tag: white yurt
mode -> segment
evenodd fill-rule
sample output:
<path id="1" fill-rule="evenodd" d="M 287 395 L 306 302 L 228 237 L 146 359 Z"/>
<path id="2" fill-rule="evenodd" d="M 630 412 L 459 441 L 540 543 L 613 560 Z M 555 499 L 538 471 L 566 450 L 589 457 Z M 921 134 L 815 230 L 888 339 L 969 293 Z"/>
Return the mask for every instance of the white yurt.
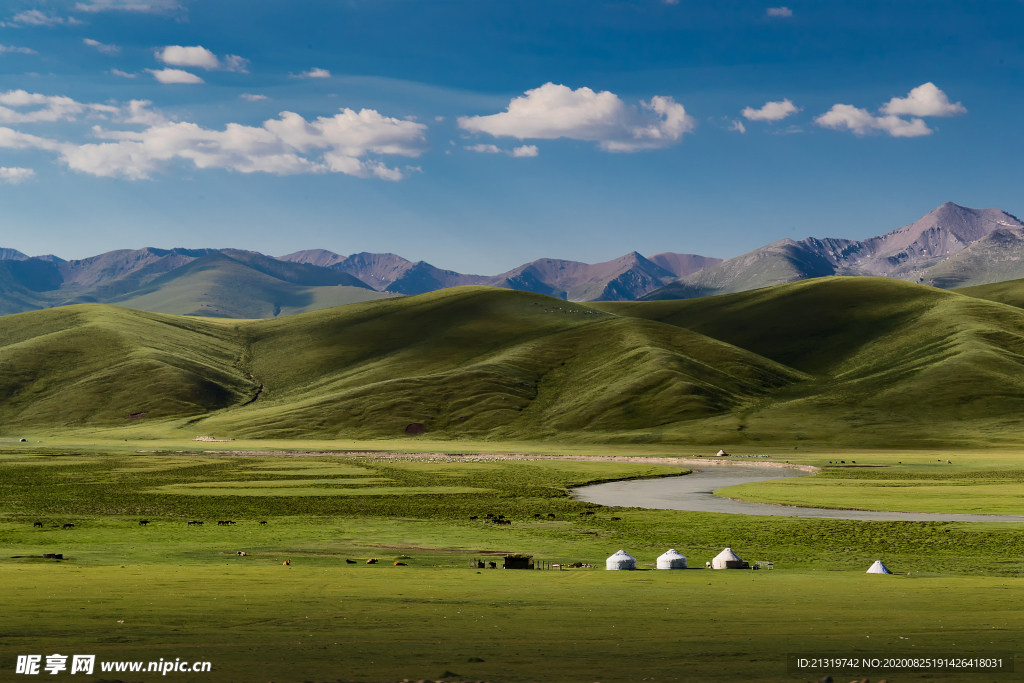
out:
<path id="1" fill-rule="evenodd" d="M 712 560 L 712 569 L 744 569 L 749 568 L 749 564 L 741 559 L 732 549 L 727 547 Z"/>
<path id="2" fill-rule="evenodd" d="M 621 549 L 617 552 L 606 559 L 606 570 L 636 570 L 636 559 Z"/>
<path id="3" fill-rule="evenodd" d="M 716 455 L 720 457 L 727 457 L 729 454 L 724 451 L 725 450 L 720 450 Z"/>
<path id="4" fill-rule="evenodd" d="M 865 573 L 880 574 L 893 574 L 884 564 L 881 560 L 876 560 L 869 568 Z"/>
<path id="5" fill-rule="evenodd" d="M 666 552 L 657 558 L 656 563 L 657 569 L 687 569 L 687 558 L 679 553 L 675 549 L 671 549 Z"/>

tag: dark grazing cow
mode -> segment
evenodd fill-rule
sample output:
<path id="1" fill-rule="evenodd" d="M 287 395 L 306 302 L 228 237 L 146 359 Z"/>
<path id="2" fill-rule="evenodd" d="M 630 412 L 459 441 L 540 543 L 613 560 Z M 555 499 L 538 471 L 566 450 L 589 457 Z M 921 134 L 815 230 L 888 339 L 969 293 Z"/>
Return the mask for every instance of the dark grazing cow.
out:
<path id="1" fill-rule="evenodd" d="M 141 526 L 145 526 L 150 524 L 150 521 L 148 520 L 139 520 L 138 524 Z"/>
<path id="2" fill-rule="evenodd" d="M 76 526 L 72 523 L 66 523 L 62 525 L 62 529 L 68 529 L 73 528 Z"/>
<path id="3" fill-rule="evenodd" d="M 269 523 L 265 520 L 261 520 L 260 522 L 259 520 L 259 525 L 262 526 L 266 525 Z"/>
<path id="4" fill-rule="evenodd" d="M 191 526 L 192 525 L 203 525 L 203 521 L 197 520 L 189 520 L 187 524 Z"/>
<path id="5" fill-rule="evenodd" d="M 43 527 L 43 523 L 38 521 L 35 521 L 33 525 L 34 528 L 41 528 Z"/>

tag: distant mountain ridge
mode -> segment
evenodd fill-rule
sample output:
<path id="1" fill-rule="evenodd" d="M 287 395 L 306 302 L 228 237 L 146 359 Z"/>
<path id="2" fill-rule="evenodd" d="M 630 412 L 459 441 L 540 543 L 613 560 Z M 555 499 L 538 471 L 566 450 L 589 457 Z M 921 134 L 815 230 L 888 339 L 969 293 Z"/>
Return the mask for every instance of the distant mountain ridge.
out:
<path id="1" fill-rule="evenodd" d="M 302 264 L 284 262 L 255 252 L 229 249 L 166 249 L 145 248 L 138 250 L 118 250 L 81 260 L 64 261 L 51 256 L 0 260 L 0 315 L 78 303 L 113 303 L 150 311 L 216 317 L 268 317 L 346 303 L 386 297 L 349 274 Z"/>
<path id="2" fill-rule="evenodd" d="M 312 249 L 280 256 L 279 260 L 319 266 L 351 274 L 379 291 L 413 295 L 450 287 L 468 285 L 485 285 L 534 292 L 574 301 L 609 301 L 632 300 L 682 276 L 711 265 L 721 264 L 721 259 L 690 254 L 663 253 L 647 259 L 636 251 L 608 262 L 593 264 L 557 259 L 539 259 L 495 276 L 475 275 L 440 269 L 424 261 L 412 262 L 394 254 L 360 253 L 344 256 L 322 249 Z"/>
<path id="3" fill-rule="evenodd" d="M 830 276 L 882 276 L 944 288 L 979 285 L 1024 277 L 1024 224 L 1016 217 L 1000 209 L 972 209 L 947 202 L 915 222 L 882 235 L 861 241 L 835 238 L 808 238 L 798 241 L 784 239 L 696 272 L 638 298 L 648 300 L 693 298 L 739 292 L 811 278 Z"/>
<path id="4" fill-rule="evenodd" d="M 532 292 L 575 302 L 687 299 L 752 290 L 802 280 L 833 276 L 883 276 L 947 289 L 976 286 L 1024 278 L 1024 222 L 1001 209 L 974 209 L 947 202 L 909 225 L 866 240 L 809 237 L 802 240 L 783 239 L 728 260 L 669 251 L 646 257 L 635 251 L 609 261 L 593 264 L 554 258 L 538 259 L 497 275 L 464 274 L 390 253 L 356 253 L 346 256 L 322 249 L 302 250 L 278 257 L 237 249 L 160 249 L 116 250 L 88 258 L 66 261 L 52 255 L 29 257 L 14 248 L 0 249 L 0 315 L 76 303 L 112 303 L 159 312 L 221 317 L 271 317 L 389 296 L 414 295 L 463 285 L 481 285 Z"/>

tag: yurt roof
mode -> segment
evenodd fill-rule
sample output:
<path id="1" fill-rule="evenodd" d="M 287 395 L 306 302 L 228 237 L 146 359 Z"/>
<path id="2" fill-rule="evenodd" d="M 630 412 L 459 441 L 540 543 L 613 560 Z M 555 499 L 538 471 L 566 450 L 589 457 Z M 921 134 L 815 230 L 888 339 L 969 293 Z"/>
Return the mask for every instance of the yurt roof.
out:
<path id="1" fill-rule="evenodd" d="M 670 549 L 661 555 L 658 559 L 676 559 L 681 558 L 685 559 L 685 557 L 674 549 Z"/>
<path id="2" fill-rule="evenodd" d="M 627 553 L 622 549 L 621 549 L 608 558 L 608 560 L 631 560 L 635 562 L 635 558 Z"/>
<path id="3" fill-rule="evenodd" d="M 743 560 L 737 555 L 731 550 L 733 549 L 727 547 L 713 559 L 723 561 L 729 561 L 742 562 Z"/>
<path id="4" fill-rule="evenodd" d="M 876 560 L 869 568 L 866 573 L 891 574 L 891 572 L 884 564 L 881 560 Z"/>

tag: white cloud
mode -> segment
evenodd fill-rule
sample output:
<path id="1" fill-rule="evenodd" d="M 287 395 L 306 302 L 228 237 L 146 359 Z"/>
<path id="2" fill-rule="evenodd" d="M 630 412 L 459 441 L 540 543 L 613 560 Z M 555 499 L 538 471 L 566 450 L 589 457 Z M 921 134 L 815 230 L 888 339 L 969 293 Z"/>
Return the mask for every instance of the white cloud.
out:
<path id="1" fill-rule="evenodd" d="M 506 150 L 492 144 L 477 144 L 470 146 L 465 146 L 465 149 L 474 152 L 492 154 L 505 154 L 514 157 L 533 157 L 538 156 L 539 151 L 536 145 L 524 145 L 510 150 Z"/>
<path id="2" fill-rule="evenodd" d="M 673 5 L 677 5 L 679 4 L 679 0 L 663 0 L 664 4 Z"/>
<path id="3" fill-rule="evenodd" d="M 108 11 L 120 11 L 144 13 L 154 13 L 159 14 L 176 12 L 184 10 L 183 6 L 175 0 L 150 0 L 146 2 L 139 2 L 135 0 L 94 0 L 88 3 L 79 2 L 75 6 L 74 11 L 94 13 Z"/>
<path id="4" fill-rule="evenodd" d="M 0 167 L 0 181 L 13 185 L 18 184 L 35 176 L 35 172 L 33 169 L 18 167 Z"/>
<path id="5" fill-rule="evenodd" d="M 914 118 L 909 121 L 892 115 L 877 117 L 872 115 L 867 110 L 844 104 L 835 104 L 829 111 L 815 119 L 815 123 L 820 126 L 837 130 L 844 129 L 849 130 L 858 135 L 864 135 L 873 130 L 883 131 L 894 137 L 916 137 L 930 135 L 932 132 L 921 118 Z"/>
<path id="6" fill-rule="evenodd" d="M 246 100 L 251 101 L 260 101 L 268 99 L 266 95 L 258 94 L 243 93 L 239 97 Z"/>
<path id="7" fill-rule="evenodd" d="M 0 45 L 0 54 L 5 53 L 37 54 L 39 54 L 34 50 L 29 48 L 23 47 L 10 46 Z"/>
<path id="8" fill-rule="evenodd" d="M 88 46 L 96 48 L 101 53 L 112 55 L 120 53 L 121 49 L 119 46 L 111 44 L 104 44 L 92 39 L 84 38 L 83 43 Z"/>
<path id="9" fill-rule="evenodd" d="M 751 107 L 744 108 L 741 113 L 746 119 L 754 121 L 779 121 L 800 110 L 789 100 L 785 99 L 782 101 L 769 101 L 759 109 L 754 109 Z"/>
<path id="10" fill-rule="evenodd" d="M 458 117 L 459 126 L 467 131 L 501 137 L 544 139 L 566 138 L 597 142 L 602 150 L 614 152 L 631 152 L 665 147 L 679 142 L 684 134 L 693 130 L 696 123 L 672 97 L 656 96 L 649 102 L 640 101 L 640 107 L 626 105 L 616 94 L 607 91 L 597 92 L 585 87 L 575 90 L 549 82 L 512 100 L 504 112 L 487 116 Z"/>
<path id="11" fill-rule="evenodd" d="M 174 46 L 165 46 L 162 50 L 155 51 L 155 55 L 157 59 L 169 65 L 202 68 L 208 71 L 213 70 L 220 70 L 247 73 L 246 68 L 249 61 L 237 55 L 227 55 L 221 60 L 211 51 L 201 46 Z"/>
<path id="12" fill-rule="evenodd" d="M 329 70 L 318 68 L 313 68 L 298 75 L 290 74 L 292 77 L 301 78 L 331 78 L 331 74 Z"/>
<path id="13" fill-rule="evenodd" d="M 6 127 L 0 127 L 0 148 L 15 149 L 23 150 L 30 149 L 40 149 L 50 151 L 62 151 L 63 145 L 59 141 L 43 138 L 29 134 L 22 133 Z"/>
<path id="14" fill-rule="evenodd" d="M 404 178 L 404 172 L 368 155 L 394 155 L 417 158 L 426 148 L 425 125 L 383 116 L 374 110 L 355 111 L 343 108 L 338 115 L 308 121 L 293 112 L 283 112 L 258 128 L 229 122 L 222 131 L 208 129 L 189 122 L 171 122 L 157 111 L 149 110 L 149 101 L 133 101 L 118 111 L 117 118 L 125 123 L 140 123 L 148 126 L 143 130 L 108 130 L 95 125 L 93 135 L 104 142 L 78 144 L 33 136 L 0 126 L 0 147 L 15 149 L 41 149 L 56 152 L 70 169 L 101 177 L 120 177 L 134 180 L 147 178 L 176 160 L 190 161 L 197 169 L 220 168 L 244 173 L 265 172 L 281 175 L 336 172 L 361 177 L 374 177 L 395 181 Z"/>
<path id="15" fill-rule="evenodd" d="M 875 130 L 882 131 L 894 137 L 917 137 L 929 135 L 933 132 L 920 117 L 929 116 L 950 116 L 966 113 L 966 108 L 960 103 L 950 103 L 945 93 L 929 82 L 915 88 L 904 98 L 893 98 L 879 109 L 880 116 L 873 115 L 866 110 L 845 104 L 835 104 L 829 111 L 814 120 L 821 127 L 850 130 L 859 136 Z M 913 117 L 908 120 L 900 117 L 906 115 Z"/>
<path id="16" fill-rule="evenodd" d="M 881 113 L 890 115 L 931 116 L 952 116 L 966 113 L 967 109 L 959 102 L 950 103 L 947 95 L 932 83 L 928 82 L 911 90 L 906 98 L 893 98 L 879 109 Z"/>
<path id="17" fill-rule="evenodd" d="M 443 116 L 435 116 L 434 119 L 435 122 L 443 122 L 445 119 L 445 117 Z"/>
<path id="18" fill-rule="evenodd" d="M 177 69 L 166 68 L 161 70 L 146 69 L 146 71 L 152 74 L 157 81 L 163 84 L 195 84 L 204 83 L 203 79 L 192 73 Z"/>
<path id="19" fill-rule="evenodd" d="M 136 78 L 138 74 L 134 74 L 122 71 L 115 68 L 110 70 L 110 73 L 117 76 L 125 78 Z"/>
<path id="20" fill-rule="evenodd" d="M 481 153 L 500 154 L 506 151 L 492 144 L 478 144 L 471 146 L 466 146 L 465 149 L 476 152 Z"/>
<path id="21" fill-rule="evenodd" d="M 743 123 L 737 119 L 733 121 L 728 130 L 738 132 L 745 135 L 746 130 Z"/>
<path id="22" fill-rule="evenodd" d="M 83 23 L 81 21 L 72 17 L 65 18 L 53 15 L 47 14 L 39 10 L 26 10 L 15 15 L 7 22 L 0 22 L 0 26 L 9 28 L 34 27 L 50 27 L 60 25 L 78 25 Z"/>
<path id="23" fill-rule="evenodd" d="M 64 121 L 76 120 L 80 114 L 89 114 L 102 116 L 118 114 L 118 108 L 110 105 L 80 103 L 69 97 L 61 96 L 48 96 L 23 90 L 11 90 L 0 93 L 0 123 L 9 123 L 13 124 Z"/>
<path id="24" fill-rule="evenodd" d="M 783 6 L 781 7 L 777 7 L 767 8 L 766 12 L 766 16 L 771 17 L 793 17 L 793 11 L 787 7 Z"/>

